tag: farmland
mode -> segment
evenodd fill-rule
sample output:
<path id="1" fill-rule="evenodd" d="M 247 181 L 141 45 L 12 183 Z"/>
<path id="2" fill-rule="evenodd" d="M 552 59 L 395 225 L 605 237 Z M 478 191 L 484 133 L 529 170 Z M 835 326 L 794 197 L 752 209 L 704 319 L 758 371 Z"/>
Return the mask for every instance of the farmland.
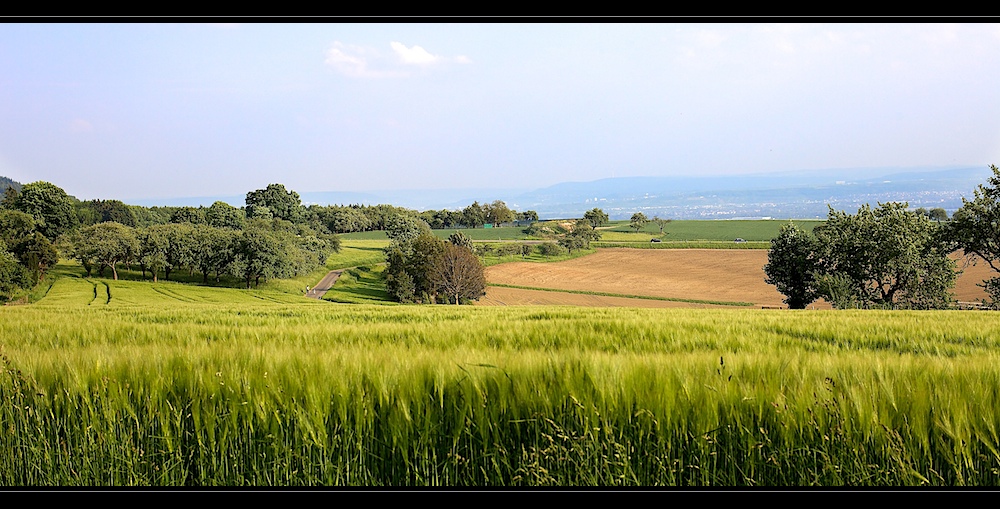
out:
<path id="1" fill-rule="evenodd" d="M 782 311 L 729 306 L 707 309 L 335 305 L 275 290 L 250 290 L 78 277 L 69 270 L 38 304 L 0 308 L 0 352 L 4 361 L 1 449 L 15 452 L 0 459 L 0 483 L 7 485 L 336 485 L 645 486 L 668 485 L 999 485 L 1000 398 L 994 389 L 1000 382 L 1000 324 L 990 312 Z"/>
<path id="2" fill-rule="evenodd" d="M 772 286 L 765 283 L 763 268 L 769 258 L 766 250 L 677 249 L 663 250 L 599 249 L 596 254 L 558 263 L 534 264 L 516 262 L 487 267 L 487 281 L 505 286 L 490 286 L 480 305 L 553 304 L 591 306 L 694 307 L 714 307 L 727 304 L 750 303 L 756 306 L 782 307 L 784 297 Z M 957 301 L 972 302 L 986 298 L 985 292 L 977 285 L 991 272 L 985 264 L 965 265 L 960 263 L 959 268 L 963 270 L 956 283 L 954 293 Z M 661 298 L 665 300 L 620 299 L 605 296 L 552 292 L 560 289 L 569 292 L 599 292 Z M 817 309 L 830 309 L 830 305 L 821 300 L 810 306 Z M 711 304 L 706 301 L 721 301 L 723 304 Z M 546 293 L 539 293 L 538 289 L 550 290 Z M 684 302 L 685 299 L 702 302 Z"/>

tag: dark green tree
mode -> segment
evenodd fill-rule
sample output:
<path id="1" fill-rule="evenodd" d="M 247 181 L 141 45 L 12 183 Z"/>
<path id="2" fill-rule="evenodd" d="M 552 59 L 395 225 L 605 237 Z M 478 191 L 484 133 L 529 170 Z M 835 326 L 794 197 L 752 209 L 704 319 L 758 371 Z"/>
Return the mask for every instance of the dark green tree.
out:
<path id="1" fill-rule="evenodd" d="M 476 228 L 484 225 L 486 221 L 486 215 L 485 211 L 478 201 L 474 201 L 473 203 L 462 210 L 462 224 L 470 228 Z"/>
<path id="2" fill-rule="evenodd" d="M 992 307 L 1000 307 L 1000 169 L 995 164 L 989 167 L 993 173 L 986 185 L 980 184 L 974 191 L 974 200 L 963 199 L 963 206 L 953 214 L 952 220 L 946 224 L 946 239 L 949 240 L 953 249 L 962 250 L 972 263 L 985 263 L 998 275 L 983 281 L 981 285 L 990 297 Z"/>
<path id="3" fill-rule="evenodd" d="M 67 232 L 76 227 L 78 223 L 75 211 L 74 200 L 62 189 L 48 182 L 40 181 L 23 185 L 21 192 L 14 201 L 13 208 L 32 216 L 36 224 L 36 229 L 50 240 L 54 240 L 61 234 Z"/>
<path id="4" fill-rule="evenodd" d="M 826 223 L 813 229 L 819 248 L 818 271 L 827 277 L 836 276 L 839 289 L 849 285 L 855 302 L 864 307 L 926 309 L 945 308 L 951 305 L 950 290 L 956 279 L 955 262 L 948 257 L 949 248 L 941 239 L 937 224 L 926 217 L 907 210 L 906 203 L 885 203 L 873 210 L 866 204 L 854 216 L 831 209 Z M 823 278 L 818 276 L 821 282 L 819 294 L 834 303 L 836 296 L 830 294 L 830 286 L 822 284 Z"/>
<path id="5" fill-rule="evenodd" d="M 819 289 L 817 279 L 819 246 L 813 237 L 800 229 L 793 222 L 781 228 L 779 235 L 771 240 L 771 246 L 768 255 L 768 262 L 764 267 L 766 283 L 776 286 L 779 292 L 786 296 L 785 303 L 792 309 L 803 309 L 819 297 Z"/>
<path id="6" fill-rule="evenodd" d="M 205 210 L 205 217 L 207 225 L 217 228 L 226 228 L 234 230 L 242 229 L 245 220 L 243 211 L 222 201 L 217 201 Z"/>
<path id="7" fill-rule="evenodd" d="M 133 229 L 121 224 L 112 222 L 103 222 L 81 229 L 81 238 L 82 246 L 78 251 L 83 257 L 96 262 L 102 269 L 106 267 L 111 268 L 114 280 L 118 280 L 117 264 L 125 262 L 138 253 L 139 249 L 137 238 Z"/>
<path id="8" fill-rule="evenodd" d="M 269 185 L 264 189 L 248 192 L 245 200 L 247 208 L 247 218 L 262 217 L 257 213 L 261 210 L 256 207 L 267 207 L 274 218 L 282 219 L 294 223 L 300 222 L 304 212 L 299 194 L 294 191 L 289 191 L 285 189 L 284 185 L 275 183 Z"/>

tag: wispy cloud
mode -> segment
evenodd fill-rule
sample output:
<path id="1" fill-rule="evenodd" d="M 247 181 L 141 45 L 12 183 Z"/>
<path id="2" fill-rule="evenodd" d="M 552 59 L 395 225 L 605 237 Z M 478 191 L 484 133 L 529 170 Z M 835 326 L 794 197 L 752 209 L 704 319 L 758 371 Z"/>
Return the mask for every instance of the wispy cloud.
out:
<path id="1" fill-rule="evenodd" d="M 368 78 L 409 76 L 409 73 L 402 69 L 392 69 L 397 65 L 427 67 L 433 64 L 450 63 L 467 64 L 472 62 L 467 56 L 448 57 L 433 54 L 417 44 L 409 48 L 405 44 L 395 41 L 390 42 L 390 47 L 397 58 L 390 59 L 374 48 L 354 45 L 347 45 L 337 41 L 327 52 L 325 62 L 347 76 Z"/>

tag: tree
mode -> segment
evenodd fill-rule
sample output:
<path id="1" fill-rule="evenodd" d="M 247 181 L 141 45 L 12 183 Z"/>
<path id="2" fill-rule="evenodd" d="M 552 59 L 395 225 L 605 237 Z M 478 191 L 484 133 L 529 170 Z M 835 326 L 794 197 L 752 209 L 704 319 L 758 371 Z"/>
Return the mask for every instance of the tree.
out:
<path id="1" fill-rule="evenodd" d="M 963 206 L 953 214 L 952 219 L 947 225 L 945 237 L 956 250 L 960 249 L 973 263 L 984 262 L 998 275 L 983 281 L 979 286 L 985 289 L 994 307 L 1000 307 L 1000 169 L 995 165 L 990 165 L 993 175 L 988 180 L 988 185 L 980 184 L 974 191 L 974 199 L 970 201 L 963 197 Z"/>
<path id="2" fill-rule="evenodd" d="M 464 247 L 471 251 L 473 244 L 471 239 L 461 231 L 457 231 L 448 236 L 448 242 L 454 245 Z"/>
<path id="3" fill-rule="evenodd" d="M 51 242 L 39 232 L 34 232 L 13 245 L 11 250 L 32 276 L 32 284 L 36 284 L 48 269 L 56 265 L 59 259 L 57 251 Z"/>
<path id="4" fill-rule="evenodd" d="M 260 279 L 266 279 L 275 276 L 279 271 L 282 252 L 284 246 L 279 237 L 267 227 L 266 223 L 260 220 L 256 220 L 248 224 L 236 241 L 236 255 L 231 268 L 235 275 L 244 281 L 247 289 L 251 289 L 251 284 L 259 285 Z"/>
<path id="5" fill-rule="evenodd" d="M 529 222 L 538 221 L 539 219 L 537 212 L 533 210 L 526 211 L 517 213 L 517 221 L 522 222 Z"/>
<path id="6" fill-rule="evenodd" d="M 48 182 L 40 181 L 24 185 L 14 201 L 13 208 L 31 215 L 35 221 L 37 230 L 50 240 L 55 240 L 59 235 L 76 227 L 78 223 L 74 207 L 74 200 L 62 189 Z"/>
<path id="7" fill-rule="evenodd" d="M 654 216 L 652 222 L 656 223 L 659 228 L 661 236 L 664 234 L 664 227 L 672 221 L 671 219 L 667 219 L 659 218 L 658 216 Z"/>
<path id="8" fill-rule="evenodd" d="M 454 302 L 457 306 L 463 300 L 476 300 L 485 294 L 486 282 L 482 263 L 468 248 L 452 244 L 448 244 L 431 266 L 430 275 L 430 281 L 437 291 L 447 296 L 449 298 L 454 297 Z"/>
<path id="9" fill-rule="evenodd" d="M 629 227 L 635 229 L 636 233 L 645 226 L 649 219 L 641 212 L 637 212 L 632 215 L 630 222 Z"/>
<path id="10" fill-rule="evenodd" d="M 849 288 L 855 302 L 864 307 L 929 309 L 949 307 L 951 300 L 950 290 L 956 278 L 955 263 L 948 256 L 949 249 L 941 239 L 937 225 L 928 218 L 906 210 L 906 203 L 886 203 L 873 210 L 867 204 L 854 215 L 836 211 L 831 208 L 826 223 L 813 229 L 817 241 L 819 294 L 831 301 L 836 300 L 832 290 L 842 292 Z M 835 278 L 836 285 L 829 285 L 831 276 Z"/>
<path id="11" fill-rule="evenodd" d="M 462 222 L 466 227 L 475 228 L 484 225 L 486 221 L 486 214 L 482 206 L 476 200 L 473 203 L 462 210 Z"/>
<path id="12" fill-rule="evenodd" d="M 204 212 L 198 208 L 187 206 L 177 208 L 170 218 L 170 223 L 180 223 L 203 224 L 206 222 Z"/>
<path id="13" fill-rule="evenodd" d="M 0 299 L 5 300 L 13 292 L 22 288 L 28 288 L 31 284 L 30 277 L 28 273 L 24 268 L 17 260 L 13 254 L 7 251 L 7 248 L 2 239 L 0 239 Z"/>
<path id="14" fill-rule="evenodd" d="M 948 219 L 947 211 L 942 208 L 933 208 L 929 211 L 928 216 L 929 218 L 936 221 L 947 221 Z"/>
<path id="15" fill-rule="evenodd" d="M 116 268 L 116 264 L 124 262 L 138 253 L 138 242 L 133 229 L 124 225 L 113 222 L 103 222 L 81 229 L 81 238 L 82 246 L 78 251 L 81 256 L 94 261 L 101 267 L 109 267 L 112 271 L 114 280 L 118 280 L 118 274 Z"/>
<path id="16" fill-rule="evenodd" d="M 244 213 L 239 209 L 222 201 L 215 201 L 205 212 L 205 217 L 207 225 L 217 228 L 226 228 L 234 230 L 242 229 L 244 222 Z"/>
<path id="17" fill-rule="evenodd" d="M 387 291 L 392 297 L 401 302 L 407 302 L 418 299 L 425 302 L 430 302 L 437 290 L 435 286 L 430 280 L 430 273 L 437 260 L 450 244 L 436 238 L 428 229 L 415 237 L 392 241 L 385 251 L 387 260 L 386 275 Z"/>
<path id="18" fill-rule="evenodd" d="M 145 278 L 145 274 L 148 269 L 151 272 L 154 282 L 158 282 L 157 271 L 166 270 L 167 264 L 167 251 L 169 242 L 165 230 L 161 227 L 154 226 L 141 229 L 137 233 L 137 239 L 139 251 L 138 258 L 138 262 L 142 271 L 142 277 Z"/>
<path id="19" fill-rule="evenodd" d="M 592 228 L 596 228 L 605 224 L 609 221 L 609 216 L 605 213 L 599 208 L 595 208 L 584 213 L 584 219 L 587 220 Z"/>
<path id="20" fill-rule="evenodd" d="M 497 227 L 501 224 L 510 222 L 514 220 L 514 214 L 503 201 L 496 200 L 484 207 L 485 217 L 485 222 L 490 223 Z"/>
<path id="21" fill-rule="evenodd" d="M 778 236 L 772 239 L 768 257 L 768 262 L 764 267 L 766 277 L 765 282 L 776 286 L 779 292 L 786 296 L 785 303 L 792 309 L 803 309 L 819 297 L 816 275 L 818 268 L 817 254 L 819 250 L 815 239 L 806 232 L 802 231 L 793 222 L 781 228 Z"/>
<path id="22" fill-rule="evenodd" d="M 3 240 L 7 246 L 12 246 L 18 243 L 23 239 L 36 232 L 35 222 L 32 216 L 24 212 L 13 210 L 0 209 L 0 240 Z"/>
<path id="23" fill-rule="evenodd" d="M 255 207 L 267 207 L 274 217 L 295 223 L 300 222 L 303 213 L 300 196 L 294 191 L 289 191 L 281 184 L 269 184 L 266 188 L 249 192 L 246 196 L 247 218 L 259 217 L 257 213 L 261 210 Z"/>
<path id="24" fill-rule="evenodd" d="M 421 219 L 414 217 L 402 215 L 392 217 L 386 229 L 386 234 L 391 241 L 404 242 L 414 239 L 422 234 L 431 234 L 430 227 Z"/>

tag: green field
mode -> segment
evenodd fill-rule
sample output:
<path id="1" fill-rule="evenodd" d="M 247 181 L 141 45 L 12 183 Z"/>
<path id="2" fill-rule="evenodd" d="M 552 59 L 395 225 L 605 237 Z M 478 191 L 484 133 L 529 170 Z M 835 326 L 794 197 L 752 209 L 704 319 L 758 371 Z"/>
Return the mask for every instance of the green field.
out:
<path id="1" fill-rule="evenodd" d="M 738 237 L 748 241 L 768 242 L 778 235 L 781 226 L 788 224 L 790 220 L 677 220 L 664 226 L 665 240 L 670 241 L 732 241 Z M 660 237 L 660 227 L 653 222 L 648 223 L 636 234 L 634 229 L 628 227 L 629 221 L 611 221 L 608 229 L 603 229 L 602 241 L 622 241 L 630 238 L 647 243 L 651 237 Z M 817 220 L 794 220 L 793 222 L 801 229 L 808 232 L 825 221 Z M 615 232 L 624 233 L 630 236 L 616 236 Z"/>
<path id="2" fill-rule="evenodd" d="M 72 277 L 60 278 L 36 305 L 0 307 L 0 401 L 0 486 L 302 486 L 795 486 L 1000 485 L 1000 323 L 991 312 L 824 311 L 523 307 L 389 306 L 337 304 L 274 291 Z"/>

